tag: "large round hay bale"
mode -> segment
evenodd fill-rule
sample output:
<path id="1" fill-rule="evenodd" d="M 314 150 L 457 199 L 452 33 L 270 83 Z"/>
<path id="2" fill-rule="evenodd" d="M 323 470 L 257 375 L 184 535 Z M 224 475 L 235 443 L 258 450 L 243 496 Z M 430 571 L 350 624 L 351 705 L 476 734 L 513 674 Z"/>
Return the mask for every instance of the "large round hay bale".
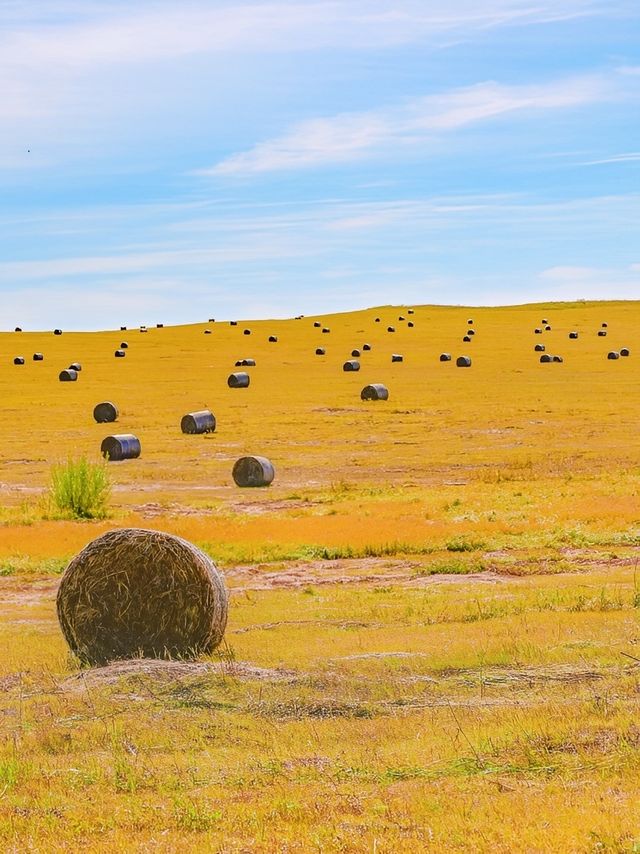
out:
<path id="1" fill-rule="evenodd" d="M 327 327 L 323 327 L 322 330 L 321 330 L 323 334 L 329 334 L 331 330 Z"/>
<path id="2" fill-rule="evenodd" d="M 387 332 L 393 333 L 395 332 L 395 328 L 392 326 L 388 326 L 387 328 Z"/>
<path id="3" fill-rule="evenodd" d="M 389 394 L 387 387 L 385 385 L 378 383 L 374 383 L 364 387 L 361 392 L 361 399 L 364 401 L 388 400 Z"/>
<path id="4" fill-rule="evenodd" d="M 441 353 L 439 359 L 440 362 L 446 362 L 451 361 L 451 354 L 447 353 Z"/>
<path id="5" fill-rule="evenodd" d="M 223 578 L 210 558 L 187 540 L 162 532 L 131 528 L 109 531 L 91 542 L 71 560 L 62 577 L 56 600 L 58 618 L 64 636 L 70 648 L 81 661 L 94 665 L 103 665 L 111 661 L 138 657 L 193 659 L 214 650 L 222 640 L 227 623 L 228 597 Z"/>
<path id="6" fill-rule="evenodd" d="M 162 323 L 157 323 L 156 326 L 156 328 L 163 328 L 164 326 L 164 324 Z"/>
<path id="7" fill-rule="evenodd" d="M 474 322 L 473 319 L 469 318 L 467 321 L 468 326 L 469 325 L 473 325 Z"/>
<path id="8" fill-rule="evenodd" d="M 414 309 L 410 308 L 409 308 L 407 312 L 409 315 L 413 315 L 414 313 Z"/>
<path id="9" fill-rule="evenodd" d="M 128 459 L 135 459 L 139 457 L 141 452 L 141 445 L 139 440 L 134 434 L 117 434 L 105 438 L 101 444 L 101 454 L 110 461 L 120 461 Z"/>
<path id="10" fill-rule="evenodd" d="M 202 410 L 188 413 L 181 418 L 181 432 L 187 434 L 201 434 L 214 432 L 216 428 L 216 418 L 210 410 Z"/>
<path id="11" fill-rule="evenodd" d="M 255 359 L 251 358 L 245 358 L 236 362 L 236 366 L 255 367 L 256 363 Z"/>
<path id="12" fill-rule="evenodd" d="M 622 348 L 621 348 L 619 352 L 621 357 L 627 357 L 631 354 L 629 348 L 624 347 Z"/>
<path id="13" fill-rule="evenodd" d="M 120 331 L 127 331 L 127 327 L 125 326 L 121 326 L 120 329 Z"/>
<path id="14" fill-rule="evenodd" d="M 244 328 L 243 333 L 245 336 L 251 335 L 251 330 L 249 329 L 245 329 Z"/>
<path id="15" fill-rule="evenodd" d="M 356 360 L 347 360 L 343 365 L 343 372 L 356 372 L 360 370 L 360 363 Z"/>
<path id="16" fill-rule="evenodd" d="M 230 326 L 237 326 L 237 321 L 229 321 Z"/>
<path id="17" fill-rule="evenodd" d="M 274 335 L 270 335 L 268 338 L 268 342 L 271 343 L 277 343 L 278 341 L 278 337 Z"/>
<path id="18" fill-rule="evenodd" d="M 210 329 L 205 329 L 204 332 L 205 335 L 209 335 L 212 334 Z"/>
<path id="19" fill-rule="evenodd" d="M 456 361 L 456 367 L 470 367 L 472 363 L 471 358 L 467 356 L 459 356 Z"/>
<path id="20" fill-rule="evenodd" d="M 228 378 L 227 383 L 230 388 L 247 388 L 250 384 L 250 379 L 249 375 L 245 372 L 237 372 L 231 374 Z"/>
<path id="21" fill-rule="evenodd" d="M 563 363 L 563 357 L 559 355 L 555 355 L 552 357 L 552 361 L 555 363 Z"/>
<path id="22" fill-rule="evenodd" d="M 540 328 L 538 327 L 534 329 L 534 334 L 542 334 L 543 330 Z"/>
<path id="23" fill-rule="evenodd" d="M 409 328 L 413 328 L 414 327 L 414 323 L 413 321 L 409 321 L 407 324 L 408 329 Z"/>
<path id="24" fill-rule="evenodd" d="M 17 326 L 16 326 L 14 330 L 16 333 L 22 332 L 22 328 Z"/>
<path id="25" fill-rule="evenodd" d="M 77 381 L 78 377 L 78 372 L 74 370 L 70 369 L 64 369 L 59 374 L 59 381 L 64 382 L 73 382 Z"/>
<path id="26" fill-rule="evenodd" d="M 475 329 L 471 328 L 469 328 L 466 333 L 467 335 L 471 336 L 475 336 L 476 332 Z"/>
<path id="27" fill-rule="evenodd" d="M 608 323 L 606 322 L 602 322 L 601 325 L 602 328 L 606 328 L 608 327 Z"/>
<path id="28" fill-rule="evenodd" d="M 463 342 L 467 343 L 471 342 L 472 338 L 468 335 L 464 335 L 462 339 Z"/>
<path id="29" fill-rule="evenodd" d="M 116 421 L 119 414 L 118 407 L 111 402 L 106 401 L 98 404 L 94 407 L 93 416 L 97 423 L 111 423 Z"/>
<path id="30" fill-rule="evenodd" d="M 273 481 L 275 474 L 275 470 L 273 465 L 268 458 L 260 456 L 251 456 L 238 459 L 234 465 L 232 472 L 233 479 L 237 486 L 242 487 L 259 487 L 268 486 Z"/>
<path id="31" fill-rule="evenodd" d="M 547 325 L 543 328 L 545 328 L 545 331 L 551 331 L 552 327 L 549 325 Z"/>

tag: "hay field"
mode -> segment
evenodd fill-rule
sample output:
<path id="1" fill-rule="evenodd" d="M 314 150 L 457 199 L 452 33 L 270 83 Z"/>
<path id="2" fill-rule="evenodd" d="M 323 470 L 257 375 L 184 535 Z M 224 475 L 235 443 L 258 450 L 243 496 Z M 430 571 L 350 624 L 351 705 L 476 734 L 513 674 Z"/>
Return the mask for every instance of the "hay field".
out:
<path id="1" fill-rule="evenodd" d="M 4 498 L 0 529 L 0 840 L 7 851 L 376 851 L 639 851 L 638 619 L 640 526 L 638 415 L 640 303 L 601 302 L 484 309 L 388 306 L 355 313 L 280 321 L 244 321 L 97 333 L 4 333 L 0 335 L 0 476 Z M 219 560 L 232 593 L 225 647 L 198 665 L 136 663 L 83 672 L 69 657 L 55 619 L 54 599 L 60 570 L 71 556 L 102 531 L 127 524 L 155 528 L 187 537 Z M 82 453 L 97 461 L 101 439 L 114 432 L 135 433 L 143 443 L 140 460 L 109 464 L 115 487 L 110 518 L 100 523 L 53 519 L 41 499 L 51 464 Z M 244 454 L 264 454 L 276 465 L 276 480 L 267 490 L 239 490 L 230 478 L 233 462 Z M 182 415 L 205 408 L 215 412 L 217 431 L 204 437 L 180 434 Z M 237 359 L 255 357 L 249 389 L 231 390 L 225 383 Z M 95 424 L 92 407 L 107 399 L 121 409 L 116 425 Z M 389 401 L 362 403 L 359 390 L 373 381 L 388 385 Z M 77 359 L 83 368 L 77 383 L 59 383 L 58 372 Z M 342 373 L 342 363 L 367 341 L 359 373 Z M 536 343 L 565 358 L 562 364 L 540 364 Z M 609 362 L 606 353 L 627 346 L 631 357 Z M 470 343 L 461 342 L 470 317 L 477 332 Z M 456 369 L 455 358 L 471 355 L 472 368 Z M 113 358 L 121 341 L 129 342 L 126 359 Z M 543 317 L 553 329 L 536 336 Z"/>

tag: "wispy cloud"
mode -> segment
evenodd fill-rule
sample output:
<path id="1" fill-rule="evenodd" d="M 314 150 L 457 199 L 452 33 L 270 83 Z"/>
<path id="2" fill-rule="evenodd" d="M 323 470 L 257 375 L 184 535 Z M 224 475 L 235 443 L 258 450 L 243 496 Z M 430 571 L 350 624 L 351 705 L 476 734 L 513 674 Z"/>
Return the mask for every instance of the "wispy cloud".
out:
<path id="1" fill-rule="evenodd" d="M 565 79 L 539 85 L 522 85 L 510 86 L 489 82 L 415 99 L 391 109 L 344 114 L 301 122 L 282 136 L 260 143 L 250 150 L 232 155 L 202 173 L 221 176 L 242 175 L 319 166 L 350 161 L 379 150 L 411 146 L 482 121 L 520 112 L 554 110 L 590 104 L 605 99 L 613 90 L 612 80 L 605 75 L 591 75 Z"/>
<path id="2" fill-rule="evenodd" d="M 591 165 L 610 164 L 632 162 L 640 161 L 640 152 L 630 152 L 632 153 L 627 153 L 612 155 L 608 157 L 588 161 L 584 161 L 581 165 Z"/>

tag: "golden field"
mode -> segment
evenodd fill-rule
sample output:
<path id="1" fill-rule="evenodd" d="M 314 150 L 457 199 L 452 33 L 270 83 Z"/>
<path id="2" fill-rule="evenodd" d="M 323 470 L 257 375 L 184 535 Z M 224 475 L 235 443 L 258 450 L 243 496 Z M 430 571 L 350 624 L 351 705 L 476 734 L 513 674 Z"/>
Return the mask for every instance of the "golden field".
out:
<path id="1" fill-rule="evenodd" d="M 4 333 L 0 335 L 0 476 L 4 499 L 0 523 L 0 733 L 0 840 L 7 851 L 411 852 L 416 851 L 640 851 L 638 689 L 640 579 L 637 575 L 640 534 L 637 335 L 640 302 L 601 302 L 497 308 L 391 307 L 301 320 L 224 322 L 99 333 Z M 232 594 L 226 647 L 198 665 L 134 663 L 85 672 L 69 657 L 55 618 L 56 583 L 67 559 L 101 531 L 132 524 L 186 536 L 218 559 Z M 98 460 L 101 439 L 119 431 L 140 437 L 141 459 L 108 464 L 114 486 L 110 518 L 92 523 L 54 517 L 44 498 L 51 464 L 82 455 Z M 245 453 L 267 455 L 276 466 L 276 480 L 267 490 L 239 490 L 230 478 L 234 460 Z M 180 416 L 203 407 L 215 412 L 217 431 L 204 437 L 180 434 Z M 249 389 L 231 390 L 225 382 L 237 359 L 255 357 Z M 115 425 L 95 424 L 91 410 L 102 399 L 117 403 L 121 416 Z M 388 385 L 389 401 L 363 404 L 359 390 L 372 381 Z M 59 383 L 58 372 L 77 359 L 83 367 L 77 383 Z M 341 364 L 367 341 L 359 373 L 343 373 Z M 563 364 L 540 364 L 536 343 L 565 358 Z M 607 351 L 627 346 L 631 357 L 609 362 Z M 473 357 L 470 370 L 454 366 L 461 353 Z M 123 339 L 129 342 L 126 359 L 112 355 Z M 469 317 L 477 334 L 463 344 Z M 536 336 L 543 317 L 553 329 Z"/>

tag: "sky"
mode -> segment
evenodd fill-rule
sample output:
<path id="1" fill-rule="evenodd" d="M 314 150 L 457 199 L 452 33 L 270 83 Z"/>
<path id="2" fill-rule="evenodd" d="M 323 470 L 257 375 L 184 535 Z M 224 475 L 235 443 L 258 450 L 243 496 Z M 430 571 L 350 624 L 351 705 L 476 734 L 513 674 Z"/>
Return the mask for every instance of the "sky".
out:
<path id="1" fill-rule="evenodd" d="M 96 329 L 125 325 L 291 316 L 396 304 L 500 305 L 553 300 L 640 298 L 640 4 L 635 0 L 321 0 L 278 2 L 71 0 L 0 0 L 0 327 Z"/>

